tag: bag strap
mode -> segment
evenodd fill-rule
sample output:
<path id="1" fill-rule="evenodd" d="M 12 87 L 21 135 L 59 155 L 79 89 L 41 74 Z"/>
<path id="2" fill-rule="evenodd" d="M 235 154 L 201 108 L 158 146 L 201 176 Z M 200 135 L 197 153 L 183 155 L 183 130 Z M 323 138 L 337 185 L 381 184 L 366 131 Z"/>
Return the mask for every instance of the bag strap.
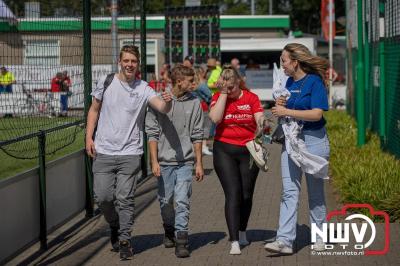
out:
<path id="1" fill-rule="evenodd" d="M 102 107 L 103 99 L 105 92 L 112 82 L 114 78 L 115 74 L 116 73 L 109 73 L 111 74 L 107 74 L 107 76 L 103 84 L 103 88 L 102 97 L 101 103 L 98 115 L 96 126 L 93 133 L 92 138 L 94 141 L 97 130 L 97 124 L 100 118 L 101 111 Z"/>
<path id="2" fill-rule="evenodd" d="M 114 78 L 115 74 L 116 73 L 112 73 L 108 74 L 103 84 L 102 101 L 100 102 L 103 103 L 105 92 L 112 82 Z M 98 120 L 96 121 L 99 121 L 102 105 L 101 103 L 100 107 L 99 111 Z"/>
<path id="3" fill-rule="evenodd" d="M 103 97 L 105 92 L 112 82 L 114 78 L 115 74 L 116 73 L 111 73 L 109 74 L 108 74 L 103 84 L 103 88 L 102 99 Z"/>

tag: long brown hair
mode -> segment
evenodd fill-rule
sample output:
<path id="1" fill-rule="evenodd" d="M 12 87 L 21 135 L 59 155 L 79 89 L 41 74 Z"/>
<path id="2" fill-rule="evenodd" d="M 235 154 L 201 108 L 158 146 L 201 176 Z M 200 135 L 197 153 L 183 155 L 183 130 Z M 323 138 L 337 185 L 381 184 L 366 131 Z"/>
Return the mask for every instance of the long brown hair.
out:
<path id="1" fill-rule="evenodd" d="M 297 60 L 301 69 L 308 74 L 315 74 L 321 77 L 321 78 L 326 84 L 326 78 L 325 74 L 329 66 L 329 61 L 324 58 L 318 56 L 312 55 L 310 51 L 307 47 L 302 44 L 296 43 L 291 43 L 287 45 L 282 49 L 288 52 L 291 60 Z"/>

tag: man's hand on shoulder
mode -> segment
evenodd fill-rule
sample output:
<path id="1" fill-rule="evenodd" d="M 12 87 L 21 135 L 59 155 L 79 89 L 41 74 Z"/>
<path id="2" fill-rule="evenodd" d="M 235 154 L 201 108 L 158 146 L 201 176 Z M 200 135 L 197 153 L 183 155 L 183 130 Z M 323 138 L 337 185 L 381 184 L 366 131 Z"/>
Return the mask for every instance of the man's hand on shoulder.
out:
<path id="1" fill-rule="evenodd" d="M 165 91 L 165 90 L 161 93 L 161 97 L 166 103 L 170 103 L 172 100 L 172 96 L 170 92 L 169 91 Z"/>
<path id="2" fill-rule="evenodd" d="M 172 97 L 171 93 L 167 91 L 163 91 L 161 95 L 161 99 L 160 97 L 152 97 L 149 102 L 150 106 L 154 109 L 162 113 L 167 113 L 171 110 L 172 106 Z"/>

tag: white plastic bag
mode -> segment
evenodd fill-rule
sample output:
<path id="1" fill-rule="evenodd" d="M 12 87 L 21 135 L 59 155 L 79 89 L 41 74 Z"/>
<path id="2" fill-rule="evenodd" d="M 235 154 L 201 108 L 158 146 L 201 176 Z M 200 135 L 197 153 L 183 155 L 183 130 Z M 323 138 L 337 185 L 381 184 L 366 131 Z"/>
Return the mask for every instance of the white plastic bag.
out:
<path id="1" fill-rule="evenodd" d="M 276 99 L 282 96 L 286 97 L 287 100 L 290 96 L 290 92 L 286 89 L 286 84 L 288 77 L 284 72 L 282 68 L 278 68 L 276 64 L 277 63 L 274 63 L 273 76 L 273 89 L 272 87 L 273 94 L 273 98 Z"/>

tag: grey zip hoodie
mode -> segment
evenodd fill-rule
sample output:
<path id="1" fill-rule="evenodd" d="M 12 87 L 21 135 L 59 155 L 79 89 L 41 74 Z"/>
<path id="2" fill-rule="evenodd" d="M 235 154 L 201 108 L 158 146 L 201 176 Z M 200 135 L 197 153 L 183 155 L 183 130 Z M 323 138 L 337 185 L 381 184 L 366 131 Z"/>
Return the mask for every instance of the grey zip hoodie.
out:
<path id="1" fill-rule="evenodd" d="M 161 165 L 165 165 L 194 164 L 194 158 L 193 143 L 202 142 L 203 136 L 203 112 L 200 105 L 200 101 L 191 93 L 187 93 L 178 99 L 174 97 L 172 101 L 172 107 L 169 113 L 163 114 L 149 107 L 149 111 L 147 113 L 145 123 L 145 129 L 149 141 L 158 141 L 158 160 Z"/>

